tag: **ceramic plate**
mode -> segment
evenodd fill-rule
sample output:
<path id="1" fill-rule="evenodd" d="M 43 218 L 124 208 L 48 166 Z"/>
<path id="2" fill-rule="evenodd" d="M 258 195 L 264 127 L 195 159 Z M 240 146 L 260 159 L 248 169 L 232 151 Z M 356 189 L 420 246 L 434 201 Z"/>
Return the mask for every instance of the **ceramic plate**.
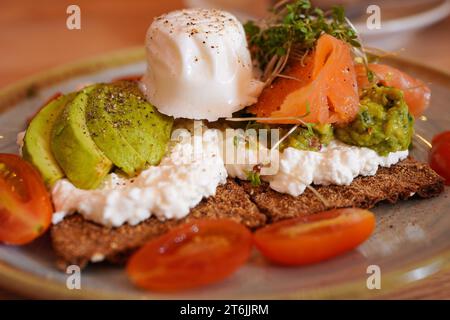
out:
<path id="1" fill-rule="evenodd" d="M 300 268 L 286 268 L 270 265 L 255 252 L 248 264 L 222 283 L 176 294 L 161 294 L 143 291 L 132 286 L 127 280 L 123 268 L 106 264 L 92 265 L 81 272 L 81 290 L 70 290 L 66 288 L 67 274 L 55 269 L 55 257 L 51 249 L 48 237 L 44 237 L 30 245 L 22 247 L 0 245 L 0 286 L 33 297 L 74 298 L 142 298 L 154 299 L 171 298 L 207 299 L 276 298 L 365 298 L 387 293 L 406 285 L 426 278 L 439 271 L 450 268 L 450 192 L 448 187 L 441 196 L 433 199 L 404 201 L 395 205 L 382 204 L 374 209 L 377 217 L 377 225 L 375 233 L 369 240 L 352 252 L 327 262 Z M 108 81 L 119 76 L 139 74 L 145 71 L 144 53 L 143 49 L 133 49 L 52 70 L 9 87 L 0 92 L 0 152 L 17 153 L 16 136 L 18 132 L 24 130 L 26 119 L 32 115 L 42 103 L 56 92 L 68 92 L 92 82 Z M 433 92 L 432 105 L 424 117 L 417 121 L 417 133 L 429 140 L 435 133 L 449 128 L 450 118 L 448 103 L 450 99 L 450 76 L 403 60 L 391 60 L 390 63 L 430 83 Z M 371 290 L 367 289 L 368 266 L 377 265 L 381 271 L 381 290 Z M 426 160 L 427 146 L 425 142 L 417 140 L 412 155 L 421 160 Z"/>

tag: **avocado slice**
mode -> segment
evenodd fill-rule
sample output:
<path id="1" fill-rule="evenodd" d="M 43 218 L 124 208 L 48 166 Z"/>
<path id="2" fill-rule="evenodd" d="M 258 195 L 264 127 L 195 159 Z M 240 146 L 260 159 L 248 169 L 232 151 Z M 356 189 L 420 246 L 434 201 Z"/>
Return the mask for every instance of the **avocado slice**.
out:
<path id="1" fill-rule="evenodd" d="M 146 163 L 146 161 L 128 142 L 126 138 L 117 127 L 117 122 L 114 118 L 114 113 L 120 113 L 123 117 L 122 121 L 126 122 L 126 115 L 122 110 L 123 104 L 118 101 L 111 102 L 108 93 L 107 85 L 100 83 L 94 90 L 90 92 L 88 102 L 86 108 L 86 123 L 92 138 L 101 151 L 112 161 L 114 165 L 130 176 L 134 176 L 136 172 L 142 170 Z"/>
<path id="2" fill-rule="evenodd" d="M 56 120 L 64 108 L 66 104 L 74 98 L 75 94 L 71 94 L 62 96 L 50 102 L 41 109 L 31 121 L 27 129 L 24 139 L 24 144 L 22 150 L 23 158 L 35 166 L 41 174 L 47 186 L 51 187 L 56 181 L 64 177 L 64 173 L 59 166 L 52 153 L 50 145 L 52 128 Z"/>
<path id="3" fill-rule="evenodd" d="M 139 88 L 137 82 L 131 81 L 119 81 L 103 86 L 104 105 L 109 111 L 110 117 L 115 127 L 129 143 L 141 156 L 149 165 L 157 165 L 165 154 L 170 137 L 173 123 L 173 118 L 162 114 L 157 111 L 155 107 L 148 103 Z"/>
<path id="4" fill-rule="evenodd" d="M 97 187 L 102 181 L 112 168 L 112 163 L 97 146 L 90 135 L 86 123 L 85 111 L 88 101 L 89 93 L 95 89 L 95 85 L 82 89 L 71 102 L 66 105 L 61 113 L 57 118 L 52 130 L 51 137 L 51 150 L 55 158 L 67 177 L 76 187 L 84 189 L 92 189 Z"/>

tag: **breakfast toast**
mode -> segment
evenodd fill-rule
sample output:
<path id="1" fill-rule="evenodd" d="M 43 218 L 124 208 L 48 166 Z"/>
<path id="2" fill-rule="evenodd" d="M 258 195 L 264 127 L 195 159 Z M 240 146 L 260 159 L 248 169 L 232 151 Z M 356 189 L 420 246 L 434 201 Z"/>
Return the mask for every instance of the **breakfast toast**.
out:
<path id="1" fill-rule="evenodd" d="M 380 168 L 375 176 L 359 176 L 348 186 L 337 185 L 321 186 L 313 186 L 320 195 L 321 199 L 312 190 L 308 189 L 300 196 L 296 197 L 274 191 L 267 183 L 253 188 L 249 182 L 242 181 L 241 184 L 262 213 L 268 217 L 268 223 L 331 209 L 349 207 L 372 208 L 378 203 L 384 201 L 392 203 L 415 196 L 422 198 L 429 198 L 439 195 L 444 189 L 443 179 L 438 175 L 425 163 L 419 162 L 412 158 L 408 158 L 388 168 Z"/>
<path id="2" fill-rule="evenodd" d="M 108 228 L 84 219 L 81 215 L 75 214 L 52 226 L 51 231 L 52 244 L 59 259 L 58 267 L 63 268 L 70 263 L 84 266 L 90 261 L 106 260 L 113 263 L 123 263 L 130 254 L 149 240 L 166 232 L 178 224 L 197 218 L 230 218 L 253 229 L 261 227 L 268 223 L 334 208 L 353 207 L 370 208 L 383 201 L 392 203 L 415 196 L 422 198 L 429 198 L 439 194 L 444 190 L 443 179 L 432 170 L 427 164 L 408 158 L 388 168 L 380 168 L 375 176 L 358 177 L 348 186 L 331 185 L 314 187 L 322 199 L 309 190 L 297 197 L 276 192 L 266 183 L 254 188 L 248 181 L 235 181 L 229 178 L 225 185 L 218 187 L 216 195 L 204 200 L 192 210 L 185 219 L 160 221 L 153 217 L 135 226 L 126 224 L 116 228 Z"/>
<path id="3" fill-rule="evenodd" d="M 114 263 L 124 262 L 128 255 L 141 246 L 147 241 L 162 234 L 178 224 L 197 218 L 229 218 L 243 224 L 252 229 L 264 226 L 267 217 L 262 214 L 241 187 L 233 179 L 228 179 L 226 184 L 218 187 L 215 195 L 204 200 L 191 210 L 190 214 L 185 219 L 160 221 L 154 216 L 135 226 L 125 224 L 117 228 L 109 228 L 86 220 L 80 215 L 76 214 L 67 217 L 59 223 L 51 227 L 51 235 L 53 247 L 59 259 L 58 266 L 63 268 L 68 264 L 76 264 L 83 267 L 90 261 L 101 260 L 105 259 Z"/>

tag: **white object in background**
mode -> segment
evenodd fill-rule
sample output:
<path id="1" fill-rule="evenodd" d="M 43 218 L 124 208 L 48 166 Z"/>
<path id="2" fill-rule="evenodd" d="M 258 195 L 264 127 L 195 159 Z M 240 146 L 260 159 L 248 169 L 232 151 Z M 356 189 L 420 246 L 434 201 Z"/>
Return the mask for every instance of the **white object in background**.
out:
<path id="1" fill-rule="evenodd" d="M 381 28 L 377 29 L 369 29 L 366 22 L 359 22 L 354 25 L 362 37 L 366 45 L 386 50 L 396 50 L 405 46 L 410 39 L 414 36 L 414 32 L 427 27 L 444 19 L 450 14 L 450 0 L 444 0 L 442 1 L 436 1 L 436 5 L 432 6 L 427 10 L 422 12 L 410 15 L 406 15 L 391 19 L 383 19 L 383 12 L 383 6 L 381 6 Z M 420 5 L 422 1 L 418 1 L 416 5 Z M 409 4 L 414 7 L 415 3 L 412 2 Z"/>
<path id="2" fill-rule="evenodd" d="M 450 14 L 450 0 L 423 0 L 373 1 L 343 0 L 338 2 L 345 5 L 349 17 L 355 24 L 362 37 L 364 42 L 367 46 L 374 47 L 390 51 L 399 49 L 403 47 L 408 46 L 408 42 L 414 37 L 414 32 L 427 27 L 444 19 Z M 185 4 L 190 7 L 200 7 L 221 8 L 231 12 L 237 16 L 241 21 L 260 18 L 264 16 L 268 8 L 272 5 L 273 1 L 265 0 L 184 0 Z M 379 5 L 381 10 L 381 28 L 377 29 L 369 30 L 366 25 L 366 19 L 370 16 L 365 12 L 369 5 Z M 329 7 L 337 2 L 332 0 L 314 1 L 317 6 Z M 393 13 L 399 17 L 391 18 L 385 18 L 387 10 L 390 15 Z M 422 9 L 424 5 L 428 5 L 427 9 Z M 411 14 L 407 14 L 412 11 L 419 13 Z"/>

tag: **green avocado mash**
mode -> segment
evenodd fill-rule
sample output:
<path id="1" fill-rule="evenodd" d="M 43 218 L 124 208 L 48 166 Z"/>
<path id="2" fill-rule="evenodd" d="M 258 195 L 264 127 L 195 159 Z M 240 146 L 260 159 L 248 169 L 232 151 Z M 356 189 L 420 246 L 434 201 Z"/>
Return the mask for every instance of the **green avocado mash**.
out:
<path id="1" fill-rule="evenodd" d="M 285 140 L 279 148 L 283 150 L 284 148 L 291 147 L 301 150 L 320 151 L 323 145 L 326 145 L 334 139 L 333 128 L 330 124 L 316 124 L 306 127 L 299 127 Z"/>
<path id="2" fill-rule="evenodd" d="M 360 104 L 360 110 L 356 118 L 351 123 L 341 127 L 335 127 L 335 133 L 337 138 L 347 144 L 370 148 L 374 150 L 381 155 L 387 155 L 388 153 L 407 149 L 410 145 L 414 129 L 414 118 L 409 114 L 407 105 L 405 102 L 402 91 L 389 87 L 375 85 L 363 92 Z"/>

